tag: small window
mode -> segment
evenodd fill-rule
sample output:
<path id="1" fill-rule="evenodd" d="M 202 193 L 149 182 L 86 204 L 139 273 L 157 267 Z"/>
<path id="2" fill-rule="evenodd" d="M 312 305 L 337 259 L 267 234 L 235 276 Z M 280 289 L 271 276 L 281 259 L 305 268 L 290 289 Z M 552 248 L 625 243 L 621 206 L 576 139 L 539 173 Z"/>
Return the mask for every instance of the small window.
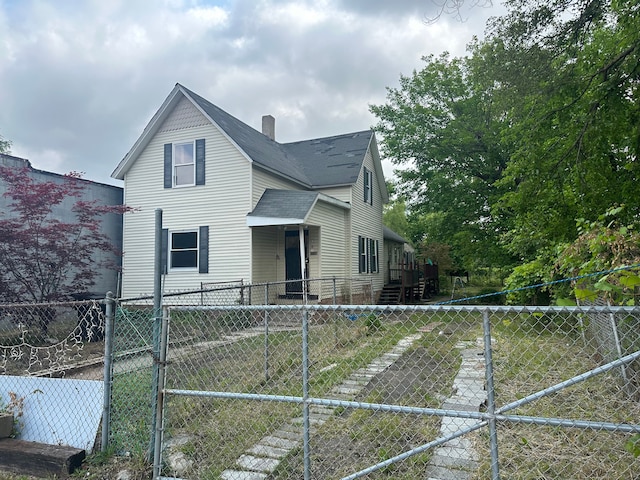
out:
<path id="1" fill-rule="evenodd" d="M 370 262 L 371 267 L 370 271 L 373 273 L 377 273 L 379 271 L 378 250 L 378 240 L 370 239 Z"/>
<path id="2" fill-rule="evenodd" d="M 198 231 L 190 231 L 188 232 L 171 232 L 170 237 L 170 269 L 194 269 L 198 267 Z"/>
<path id="3" fill-rule="evenodd" d="M 187 143 L 182 143 L 174 144 L 173 161 L 173 176 L 174 186 L 188 186 L 195 185 L 195 164 L 194 145 L 192 141 Z"/>
<path id="4" fill-rule="evenodd" d="M 359 273 L 367 273 L 367 238 L 359 236 Z"/>
<path id="5" fill-rule="evenodd" d="M 372 190 L 373 176 L 372 172 L 366 168 L 364 168 L 364 202 L 367 203 L 372 204 Z"/>

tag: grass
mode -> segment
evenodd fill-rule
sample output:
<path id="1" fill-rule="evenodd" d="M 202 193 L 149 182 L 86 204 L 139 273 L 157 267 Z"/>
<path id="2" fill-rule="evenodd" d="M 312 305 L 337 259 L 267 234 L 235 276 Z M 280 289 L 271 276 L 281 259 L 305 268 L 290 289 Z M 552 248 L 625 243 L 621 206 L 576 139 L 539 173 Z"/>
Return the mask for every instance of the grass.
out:
<path id="1" fill-rule="evenodd" d="M 357 401 L 438 408 L 453 393 L 452 385 L 460 364 L 458 342 L 482 337 L 480 312 L 441 311 L 434 313 L 363 315 L 354 321 L 336 313 L 312 320 L 309 336 L 309 394 L 321 398 L 356 371 L 375 360 L 409 334 L 421 331 L 421 339 L 363 389 Z M 184 343 L 173 349 L 168 368 L 168 388 L 297 396 L 302 396 L 302 339 L 299 329 L 271 330 L 268 338 L 258 332 L 229 340 L 225 336 L 241 329 L 232 319 L 215 316 L 199 317 L 186 315 L 171 325 L 183 340 L 200 331 L 214 330 L 195 338 L 207 348 Z M 496 401 L 501 406 L 601 364 L 602 359 L 588 346 L 584 345 L 578 319 L 567 315 L 543 316 L 535 314 L 491 313 Z M 166 437 L 186 440 L 177 447 L 193 464 L 190 470 L 181 473 L 187 478 L 215 479 L 264 436 L 301 415 L 301 406 L 295 403 L 169 396 L 166 408 Z M 640 460 L 623 448 L 630 435 L 600 431 L 501 422 L 498 426 L 501 478 L 530 480 L 595 478 L 632 480 L 640 469 Z M 312 477 L 317 479 L 340 478 L 438 438 L 440 418 L 349 408 L 337 408 L 330 420 L 311 429 Z M 581 419 L 596 421 L 638 423 L 640 404 L 624 396 L 614 373 L 593 378 L 507 413 L 517 415 Z M 139 479 L 149 474 L 144 462 L 149 439 L 150 372 L 136 372 L 117 377 L 114 384 L 113 443 L 116 453 L 130 452 Z M 428 450 L 366 476 L 372 479 L 404 479 L 423 478 L 433 452 Z M 297 479 L 302 477 L 303 458 L 301 449 L 294 449 L 283 459 L 269 480 Z M 490 479 L 488 430 L 484 429 L 471 434 L 480 462 L 474 480 Z M 88 464 L 85 478 L 115 478 L 99 475 L 100 465 Z M 256 319 L 242 318 L 242 326 L 256 325 Z"/>
<path id="2" fill-rule="evenodd" d="M 568 478 L 632 479 L 640 470 L 640 459 L 634 457 L 623 448 L 630 435 L 605 431 L 505 423 L 499 423 L 498 434 L 501 474 L 503 478 L 528 480 Z M 493 333 L 495 340 L 494 352 L 496 398 L 498 405 L 506 404 L 563 381 L 601 364 L 601 358 L 588 346 L 584 345 L 574 318 L 563 316 L 548 318 L 520 316 L 504 317 L 496 324 Z M 610 371 L 508 412 L 513 415 L 588 420 L 598 422 L 637 423 L 640 418 L 640 404 L 623 394 L 617 375 Z M 484 433 L 477 438 L 480 457 L 485 459 L 475 479 L 489 479 L 488 444 Z"/>

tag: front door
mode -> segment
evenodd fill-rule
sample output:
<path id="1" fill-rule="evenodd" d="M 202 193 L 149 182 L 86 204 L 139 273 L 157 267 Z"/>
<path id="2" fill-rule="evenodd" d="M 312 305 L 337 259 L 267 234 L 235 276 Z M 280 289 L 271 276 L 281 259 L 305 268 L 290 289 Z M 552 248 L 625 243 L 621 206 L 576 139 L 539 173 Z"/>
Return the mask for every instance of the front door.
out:
<path id="1" fill-rule="evenodd" d="M 285 231 L 285 257 L 286 281 L 286 295 L 302 296 L 303 292 L 302 281 L 290 281 L 293 280 L 300 280 L 303 278 L 301 265 L 300 246 L 299 231 Z M 308 230 L 304 230 L 305 264 L 308 263 Z M 304 278 L 307 278 L 307 270 L 305 265 L 305 272 Z"/>

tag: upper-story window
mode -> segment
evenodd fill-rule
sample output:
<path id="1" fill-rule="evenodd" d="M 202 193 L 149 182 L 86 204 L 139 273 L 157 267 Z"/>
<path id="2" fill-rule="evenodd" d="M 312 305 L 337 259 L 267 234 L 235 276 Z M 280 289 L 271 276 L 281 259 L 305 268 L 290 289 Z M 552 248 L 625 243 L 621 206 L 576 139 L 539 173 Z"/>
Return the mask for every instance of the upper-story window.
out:
<path id="1" fill-rule="evenodd" d="M 174 144 L 173 161 L 173 182 L 174 186 L 180 186 L 195 185 L 195 167 L 194 142 L 189 142 L 187 143 L 180 143 Z"/>
<path id="2" fill-rule="evenodd" d="M 373 193 L 372 194 L 373 186 L 373 173 L 365 167 L 364 170 L 364 202 L 372 205 L 372 201 Z"/>
<path id="3" fill-rule="evenodd" d="M 205 184 L 205 139 L 198 139 L 194 141 L 173 143 L 168 143 L 164 145 L 164 188 L 170 188 Z"/>

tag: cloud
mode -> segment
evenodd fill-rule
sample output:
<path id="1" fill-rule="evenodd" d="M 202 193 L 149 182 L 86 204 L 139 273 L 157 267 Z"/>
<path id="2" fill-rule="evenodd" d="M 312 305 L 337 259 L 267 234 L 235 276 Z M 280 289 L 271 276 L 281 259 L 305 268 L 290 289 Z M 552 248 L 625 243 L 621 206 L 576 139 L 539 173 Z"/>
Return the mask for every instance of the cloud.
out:
<path id="1" fill-rule="evenodd" d="M 133 143 L 176 82 L 183 84 L 257 129 L 263 113 L 276 115 L 278 140 L 289 141 L 366 129 L 376 121 L 368 111 L 368 104 L 384 102 L 387 86 L 396 86 L 400 75 L 421 68 L 421 56 L 446 50 L 461 55 L 472 34 L 481 34 L 488 12 L 480 9 L 472 20 L 461 24 L 448 17 L 428 26 L 423 20 L 434 7 L 430 1 L 330 0 L 317 1 L 251 0 L 206 1 L 91 0 L 86 2 L 29 0 L 0 2 L 0 135 L 14 142 L 13 153 L 30 159 L 34 165 L 62 173 L 72 170 L 85 171 L 89 179 L 118 184 L 108 176 Z"/>

